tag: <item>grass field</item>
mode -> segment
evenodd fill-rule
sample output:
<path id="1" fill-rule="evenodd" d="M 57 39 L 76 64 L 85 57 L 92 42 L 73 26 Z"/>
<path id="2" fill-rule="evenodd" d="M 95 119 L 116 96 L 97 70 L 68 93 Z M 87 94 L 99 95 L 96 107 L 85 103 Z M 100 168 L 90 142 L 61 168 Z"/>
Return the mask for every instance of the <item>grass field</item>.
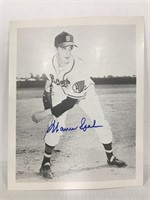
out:
<path id="1" fill-rule="evenodd" d="M 52 156 L 52 169 L 54 173 L 54 179 L 50 181 L 94 181 L 113 180 L 130 179 L 135 178 L 135 142 L 136 134 L 135 132 L 136 126 L 135 122 L 136 118 L 136 90 L 135 85 L 101 85 L 96 87 L 97 93 L 106 117 L 111 127 L 113 135 L 113 142 L 114 152 L 119 158 L 124 160 L 128 163 L 128 167 L 120 169 L 109 167 L 107 166 L 106 157 L 101 144 L 100 144 L 94 131 L 90 130 L 85 134 L 77 132 L 78 133 L 65 133 L 62 137 L 60 142 L 55 149 Z M 43 108 L 41 96 L 43 91 L 41 88 L 17 89 L 17 104 L 16 147 L 16 174 L 17 180 L 22 182 L 29 181 L 33 182 L 44 181 L 38 174 L 39 169 L 43 157 L 44 143 L 43 137 L 48 123 L 48 119 L 36 124 L 31 121 L 31 116 L 34 112 Z M 74 123 L 76 123 L 77 119 L 84 115 L 82 111 L 77 105 L 69 113 L 67 117 L 67 125 Z"/>

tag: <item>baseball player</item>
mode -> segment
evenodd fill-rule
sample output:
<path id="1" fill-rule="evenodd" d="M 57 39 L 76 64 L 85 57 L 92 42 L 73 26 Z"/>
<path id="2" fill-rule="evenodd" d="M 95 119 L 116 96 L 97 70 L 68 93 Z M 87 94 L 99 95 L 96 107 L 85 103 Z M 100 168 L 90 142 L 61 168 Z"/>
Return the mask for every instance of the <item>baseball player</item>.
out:
<path id="1" fill-rule="evenodd" d="M 56 36 L 54 44 L 56 48 L 56 55 L 53 57 L 51 65 L 46 71 L 47 79 L 45 87 L 43 96 L 44 110 L 37 112 L 33 114 L 32 119 L 35 122 L 39 122 L 49 115 L 50 119 L 49 127 L 55 124 L 65 128 L 65 122 L 68 111 L 76 105 L 76 104 L 80 106 L 93 123 L 95 119 L 97 124 L 102 124 L 102 128 L 96 128 L 94 129 L 96 132 L 100 141 L 103 145 L 106 153 L 108 166 L 109 165 L 120 167 L 124 167 L 127 165 L 125 162 L 118 159 L 113 155 L 112 142 L 112 133 L 108 122 L 105 118 L 103 111 L 99 102 L 98 97 L 95 91 L 94 83 L 91 79 L 88 73 L 84 63 L 80 58 L 76 58 L 72 55 L 72 51 L 74 47 L 78 47 L 74 43 L 74 39 L 72 35 L 66 32 L 63 32 Z M 50 166 L 50 158 L 52 153 L 55 146 L 59 143 L 60 137 L 63 133 L 60 129 L 53 133 L 51 128 L 48 129 L 45 135 L 45 148 L 44 157 L 40 169 L 40 173 L 43 177 L 51 179 L 53 176 Z"/>

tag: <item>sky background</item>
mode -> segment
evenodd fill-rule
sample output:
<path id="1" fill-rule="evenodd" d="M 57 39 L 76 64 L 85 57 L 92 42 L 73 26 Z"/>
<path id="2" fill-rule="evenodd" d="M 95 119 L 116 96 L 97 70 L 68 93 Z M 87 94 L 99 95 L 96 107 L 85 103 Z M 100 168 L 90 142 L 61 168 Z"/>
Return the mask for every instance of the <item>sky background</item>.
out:
<path id="1" fill-rule="evenodd" d="M 88 70 L 93 77 L 101 77 L 110 75 L 117 76 L 129 76 L 136 75 L 136 36 L 135 25 L 88 25 L 81 26 L 65 26 L 34 28 L 30 28 L 18 29 L 17 40 L 17 77 L 30 77 L 30 73 L 37 74 L 41 75 L 45 70 L 46 67 L 51 65 L 51 58 L 55 55 L 56 51 L 54 44 L 54 40 L 55 36 L 64 31 L 68 32 L 74 36 L 74 43 L 78 45 L 78 47 L 73 49 L 73 55 L 80 57 L 84 60 Z"/>

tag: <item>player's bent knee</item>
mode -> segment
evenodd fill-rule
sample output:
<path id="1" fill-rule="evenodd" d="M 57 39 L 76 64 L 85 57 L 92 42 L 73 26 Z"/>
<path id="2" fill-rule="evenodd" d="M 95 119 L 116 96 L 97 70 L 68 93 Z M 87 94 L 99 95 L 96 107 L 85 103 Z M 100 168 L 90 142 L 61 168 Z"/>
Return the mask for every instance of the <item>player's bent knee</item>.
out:
<path id="1" fill-rule="evenodd" d="M 113 136 L 112 137 L 112 132 L 108 122 L 105 120 L 104 119 L 103 128 L 101 128 L 101 129 L 98 133 L 99 138 L 100 142 L 104 144 L 108 144 L 108 143 L 112 142 Z"/>
<path id="2" fill-rule="evenodd" d="M 106 134 L 105 133 L 105 137 L 104 135 L 99 135 L 99 139 L 101 143 L 106 144 L 107 144 L 111 143 L 113 138 L 112 139 L 112 134 L 110 133 Z"/>
<path id="3" fill-rule="evenodd" d="M 60 137 L 60 135 L 55 133 L 47 133 L 45 137 L 45 143 L 50 146 L 55 146 L 59 143 Z"/>

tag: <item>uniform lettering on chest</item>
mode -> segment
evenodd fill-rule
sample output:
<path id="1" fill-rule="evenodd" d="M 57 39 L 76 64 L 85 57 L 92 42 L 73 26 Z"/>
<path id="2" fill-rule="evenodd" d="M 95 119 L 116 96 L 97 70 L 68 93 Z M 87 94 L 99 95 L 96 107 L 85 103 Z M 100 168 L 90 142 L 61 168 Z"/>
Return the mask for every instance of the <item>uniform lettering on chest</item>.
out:
<path id="1" fill-rule="evenodd" d="M 48 75 L 50 76 L 51 80 L 51 84 L 61 85 L 61 87 L 66 87 L 70 84 L 70 80 L 69 82 L 68 78 L 60 81 L 57 77 L 56 79 L 53 74 Z"/>

